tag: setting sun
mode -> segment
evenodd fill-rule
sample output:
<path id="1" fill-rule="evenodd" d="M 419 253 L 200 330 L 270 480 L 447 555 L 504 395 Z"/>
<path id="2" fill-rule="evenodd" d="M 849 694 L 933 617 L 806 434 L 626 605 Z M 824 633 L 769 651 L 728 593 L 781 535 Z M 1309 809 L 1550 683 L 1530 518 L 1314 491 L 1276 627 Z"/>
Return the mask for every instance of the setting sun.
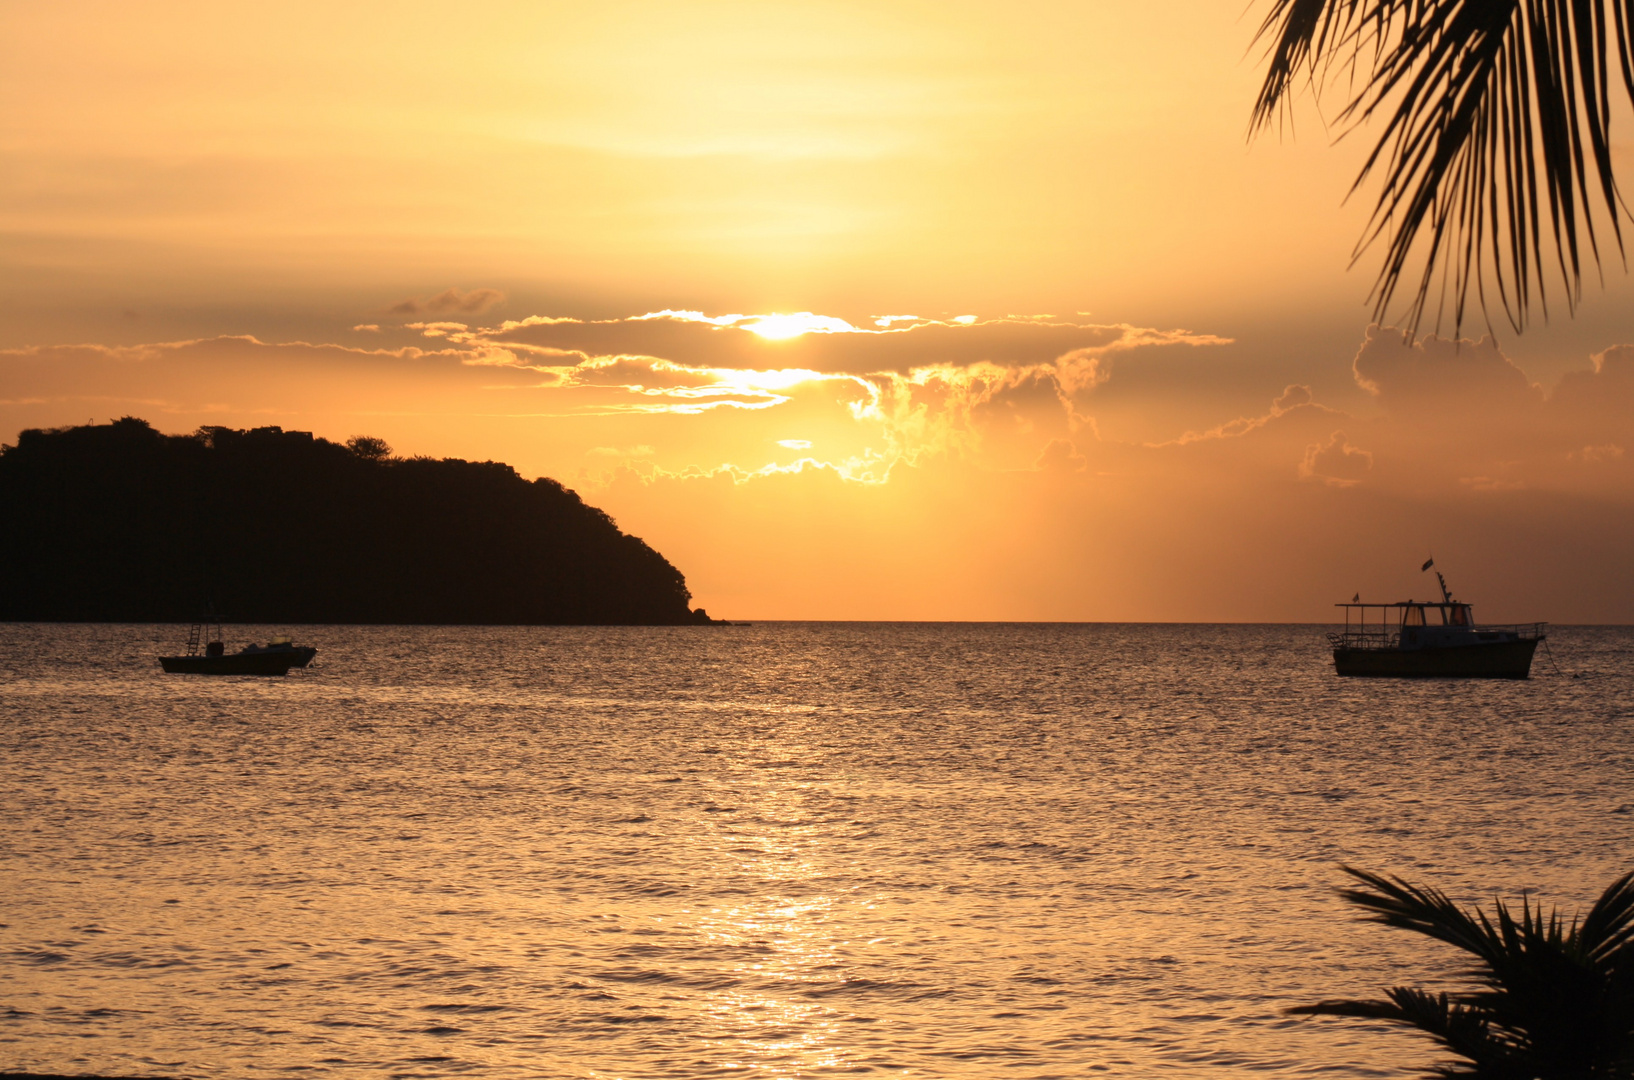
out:
<path id="1" fill-rule="evenodd" d="M 782 340 L 808 333 L 857 333 L 857 328 L 842 320 L 834 317 L 816 315 L 810 312 L 798 312 L 789 314 L 774 314 L 750 316 L 738 324 L 761 337 L 773 340 Z"/>

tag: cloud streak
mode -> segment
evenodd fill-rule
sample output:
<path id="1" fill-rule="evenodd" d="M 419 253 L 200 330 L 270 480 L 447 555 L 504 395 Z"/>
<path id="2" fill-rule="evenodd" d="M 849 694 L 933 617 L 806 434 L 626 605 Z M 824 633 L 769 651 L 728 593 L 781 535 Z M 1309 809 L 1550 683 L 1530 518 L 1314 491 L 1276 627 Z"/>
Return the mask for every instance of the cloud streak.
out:
<path id="1" fill-rule="evenodd" d="M 452 287 L 427 298 L 408 298 L 387 308 L 388 314 L 405 315 L 432 314 L 456 314 L 475 315 L 483 313 L 504 301 L 505 295 L 502 291 L 492 288 L 478 288 L 468 292 Z"/>
<path id="2" fill-rule="evenodd" d="M 874 426 L 881 437 L 871 456 L 824 462 L 851 479 L 882 484 L 896 462 L 916 462 L 923 454 L 972 453 L 992 441 L 984 434 L 989 416 L 1002 412 L 1021 425 L 1064 426 L 1068 435 L 1086 422 L 1079 405 L 1111 377 L 1116 356 L 1142 349 L 1217 347 L 1230 342 L 1219 336 L 1118 325 L 1079 324 L 1036 318 L 930 320 L 894 316 L 875 329 L 812 313 L 708 316 L 700 312 L 667 310 L 622 319 L 591 322 L 560 318 L 534 318 L 474 329 L 456 323 L 409 324 L 431 336 L 443 336 L 475 350 L 467 363 L 518 368 L 544 376 L 539 389 L 597 388 L 622 391 L 626 400 L 594 399 L 580 407 L 602 413 L 697 415 L 719 409 L 768 410 L 813 395 L 845 409 L 855 423 Z M 678 361 L 643 349 L 696 358 L 725 355 L 737 364 Z M 860 350 L 878 362 L 874 369 L 861 369 L 855 353 Z M 803 359 L 822 366 L 758 366 Z"/>
<path id="3" fill-rule="evenodd" d="M 89 345 L 1 353 L 17 416 L 41 401 L 163 401 L 175 413 L 207 413 L 212 407 L 264 408 L 327 396 L 399 412 L 452 410 L 471 415 L 652 418 L 789 413 L 824 439 L 764 437 L 757 445 L 795 451 L 853 481 L 885 484 L 895 468 L 946 455 L 997 470 L 1044 469 L 1091 473 L 1151 469 L 1264 470 L 1345 487 L 1591 490 L 1624 499 L 1634 431 L 1634 346 L 1607 349 L 1547 394 L 1489 342 L 1408 341 L 1393 333 L 1370 329 L 1352 362 L 1354 379 L 1380 407 L 1375 417 L 1351 416 L 1320 404 L 1308 385 L 1288 384 L 1260 414 L 1240 417 L 1147 446 L 1104 439 L 1096 420 L 1100 392 L 1115 379 L 1119 363 L 1226 345 L 1228 339 L 1186 331 L 1068 322 L 1041 317 L 959 321 L 880 316 L 873 326 L 809 313 L 754 315 L 659 311 L 620 320 L 536 315 L 486 326 L 445 319 L 407 323 L 436 347 L 365 348 L 297 342 L 274 345 L 246 336 L 115 347 Z M 311 390 L 257 388 L 248 371 L 273 359 L 298 369 Z M 774 462 L 737 459 L 732 467 L 747 476 Z M 773 319 L 796 319 L 767 335 L 753 329 Z M 777 336 L 796 323 L 806 331 L 790 339 Z"/>

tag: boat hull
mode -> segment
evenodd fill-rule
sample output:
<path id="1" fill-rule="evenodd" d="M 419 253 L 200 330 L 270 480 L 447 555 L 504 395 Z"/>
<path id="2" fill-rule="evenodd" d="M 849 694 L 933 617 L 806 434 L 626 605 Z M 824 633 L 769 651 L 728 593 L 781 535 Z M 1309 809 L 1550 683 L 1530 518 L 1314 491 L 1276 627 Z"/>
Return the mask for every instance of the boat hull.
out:
<path id="1" fill-rule="evenodd" d="M 292 667 L 305 667 L 315 655 L 316 648 L 302 648 L 268 650 L 211 656 L 205 655 L 160 657 L 161 666 L 166 673 L 217 675 L 248 675 L 285 676 Z"/>
<path id="2" fill-rule="evenodd" d="M 1338 647 L 1333 650 L 1336 673 L 1342 676 L 1497 678 L 1528 679 L 1533 656 L 1541 638 L 1501 641 L 1439 648 L 1393 649 L 1386 648 L 1364 649 Z"/>

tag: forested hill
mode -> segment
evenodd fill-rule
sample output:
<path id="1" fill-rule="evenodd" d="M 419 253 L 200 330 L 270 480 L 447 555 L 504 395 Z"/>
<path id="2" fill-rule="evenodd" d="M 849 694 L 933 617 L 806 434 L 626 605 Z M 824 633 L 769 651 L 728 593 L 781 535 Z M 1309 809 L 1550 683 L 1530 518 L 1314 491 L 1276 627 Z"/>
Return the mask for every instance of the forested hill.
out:
<path id="1" fill-rule="evenodd" d="M 685 624 L 710 622 L 701 609 L 693 612 L 683 574 L 642 540 L 622 533 L 610 518 L 552 479 L 525 480 L 504 463 L 393 457 L 379 440 L 360 438 L 343 445 L 274 427 L 246 431 L 210 426 L 188 436 L 165 436 L 140 419 L 126 418 L 110 424 L 22 432 L 16 445 L 0 448 L 0 621 L 195 621 L 211 599 L 225 621 L 289 623 L 606 624 Z"/>

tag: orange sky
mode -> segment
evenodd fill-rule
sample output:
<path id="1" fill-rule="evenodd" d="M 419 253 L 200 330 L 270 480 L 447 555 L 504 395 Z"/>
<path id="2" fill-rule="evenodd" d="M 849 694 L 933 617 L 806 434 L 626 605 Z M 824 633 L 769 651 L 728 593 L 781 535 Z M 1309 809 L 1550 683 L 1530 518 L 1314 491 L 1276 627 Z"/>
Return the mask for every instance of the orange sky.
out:
<path id="1" fill-rule="evenodd" d="M 1578 313 L 1484 346 L 1413 345 L 1367 328 L 1372 262 L 1345 269 L 1368 202 L 1343 200 L 1366 140 L 1334 141 L 1308 103 L 1293 138 L 1244 138 L 1259 69 L 1249 46 L 1260 9 L 1228 4 L 675 3 L 388 5 L 70 2 L 5 6 L 0 44 L 0 440 L 23 428 L 137 414 L 172 432 L 214 423 L 384 436 L 399 452 L 497 459 L 566 481 L 673 559 L 710 611 L 739 618 L 1320 619 L 1357 589 L 1383 600 L 1430 591 L 1416 569 L 1430 549 L 1483 617 L 1634 621 L 1634 459 L 1634 292 L 1615 263 Z"/>

